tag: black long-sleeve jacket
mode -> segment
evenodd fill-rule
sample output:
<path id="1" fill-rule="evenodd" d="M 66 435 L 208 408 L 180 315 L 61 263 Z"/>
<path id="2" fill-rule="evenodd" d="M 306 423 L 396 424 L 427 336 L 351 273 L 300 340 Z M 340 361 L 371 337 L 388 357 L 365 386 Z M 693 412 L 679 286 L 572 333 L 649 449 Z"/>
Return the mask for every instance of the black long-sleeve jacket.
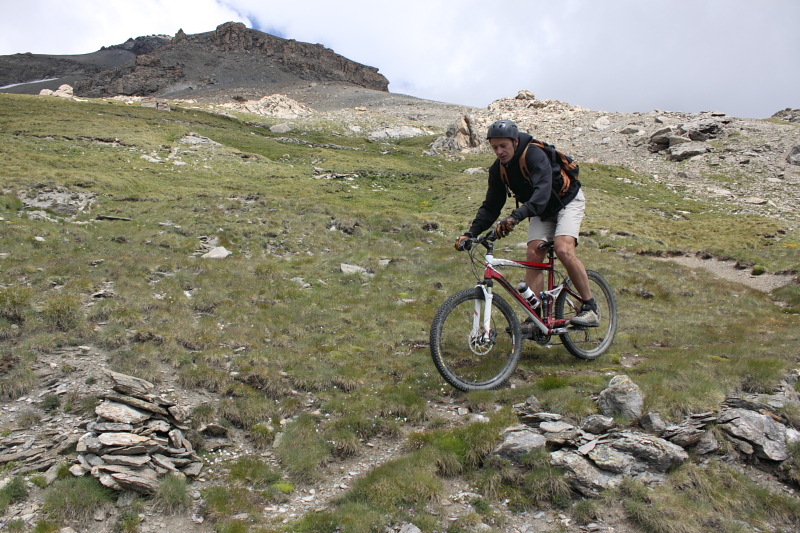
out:
<path id="1" fill-rule="evenodd" d="M 514 195 L 520 204 L 511 214 L 519 221 L 536 216 L 546 219 L 554 216 L 576 196 L 580 188 L 579 179 L 572 179 L 569 189 L 563 197 L 558 196 L 557 191 L 561 189 L 563 182 L 558 162 L 549 158 L 545 151 L 533 145 L 527 152 L 526 160 L 530 175 L 524 177 L 520 168 L 519 159 L 526 146 L 534 139 L 528 134 L 520 132 L 519 141 L 513 158 L 505 165 L 510 187 L 510 193 Z M 500 162 L 498 158 L 489 169 L 488 186 L 486 196 L 467 234 L 474 237 L 489 228 L 499 218 L 509 193 L 500 176 Z"/>

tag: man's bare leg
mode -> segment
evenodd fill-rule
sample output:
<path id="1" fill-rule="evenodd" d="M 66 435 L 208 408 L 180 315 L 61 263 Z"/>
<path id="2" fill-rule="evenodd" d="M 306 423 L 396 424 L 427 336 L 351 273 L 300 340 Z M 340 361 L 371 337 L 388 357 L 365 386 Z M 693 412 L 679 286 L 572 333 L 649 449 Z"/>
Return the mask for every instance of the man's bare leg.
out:
<path id="1" fill-rule="evenodd" d="M 567 271 L 569 277 L 581 297 L 584 301 L 592 299 L 592 296 L 587 273 L 583 264 L 575 253 L 577 242 L 575 238 L 570 236 L 556 236 L 554 240 L 555 244 L 555 251 L 558 258 Z"/>

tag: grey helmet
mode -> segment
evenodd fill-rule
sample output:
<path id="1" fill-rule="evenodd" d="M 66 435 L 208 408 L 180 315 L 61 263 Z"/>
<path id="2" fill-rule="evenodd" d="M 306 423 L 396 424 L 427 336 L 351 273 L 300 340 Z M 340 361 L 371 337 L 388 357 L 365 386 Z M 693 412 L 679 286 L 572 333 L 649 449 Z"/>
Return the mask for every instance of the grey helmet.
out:
<path id="1" fill-rule="evenodd" d="M 499 120 L 493 123 L 489 126 L 486 138 L 488 139 L 495 138 L 506 138 L 517 139 L 519 135 L 519 131 L 517 126 L 512 120 Z"/>

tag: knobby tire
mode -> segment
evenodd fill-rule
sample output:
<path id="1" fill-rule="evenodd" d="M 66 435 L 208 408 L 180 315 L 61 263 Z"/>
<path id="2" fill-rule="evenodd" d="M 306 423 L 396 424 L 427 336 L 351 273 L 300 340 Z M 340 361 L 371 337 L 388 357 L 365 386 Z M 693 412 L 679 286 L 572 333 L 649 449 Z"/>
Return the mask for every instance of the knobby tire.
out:
<path id="1" fill-rule="evenodd" d="M 510 378 L 517 366 L 520 356 L 522 341 L 519 321 L 512 307 L 497 294 L 493 295 L 491 329 L 494 337 L 492 342 L 477 344 L 473 332 L 473 319 L 476 301 L 480 302 L 480 313 L 484 312 L 485 300 L 482 288 L 476 287 L 458 292 L 447 299 L 438 310 L 431 326 L 430 341 L 431 355 L 438 371 L 448 384 L 461 391 L 490 390 L 500 387 Z"/>
<path id="2" fill-rule="evenodd" d="M 561 340 L 566 349 L 573 355 L 579 358 L 589 360 L 595 359 L 607 351 L 613 342 L 617 327 L 617 310 L 614 296 L 611 287 L 602 275 L 595 271 L 587 270 L 592 296 L 598 304 L 600 319 L 600 326 L 588 328 L 570 328 L 568 332 L 560 335 Z M 571 318 L 580 312 L 581 301 L 568 295 L 566 291 L 562 291 L 557 298 L 555 305 L 555 319 Z M 566 279 L 565 286 L 572 288 L 571 280 Z"/>

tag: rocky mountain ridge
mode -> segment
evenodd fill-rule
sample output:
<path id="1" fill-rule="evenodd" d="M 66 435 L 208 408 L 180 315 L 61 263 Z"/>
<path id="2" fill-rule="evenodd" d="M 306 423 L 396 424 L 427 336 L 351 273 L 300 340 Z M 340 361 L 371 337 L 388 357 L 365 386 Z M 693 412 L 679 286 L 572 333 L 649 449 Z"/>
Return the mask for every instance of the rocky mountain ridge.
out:
<path id="1" fill-rule="evenodd" d="M 240 94 L 261 96 L 285 91 L 289 88 L 316 82 L 331 81 L 387 92 L 389 82 L 377 69 L 354 62 L 318 44 L 310 44 L 282 38 L 248 28 L 242 23 L 229 22 L 218 26 L 214 31 L 188 35 L 181 30 L 171 39 L 165 36 L 141 37 L 85 55 L 67 56 L 20 54 L 0 57 L 0 84 L 5 85 L 5 92 L 36 94 L 42 89 L 54 90 L 65 82 L 72 85 L 76 95 L 87 97 L 106 97 L 121 94 L 135 96 L 205 97 L 209 98 L 234 89 Z"/>

